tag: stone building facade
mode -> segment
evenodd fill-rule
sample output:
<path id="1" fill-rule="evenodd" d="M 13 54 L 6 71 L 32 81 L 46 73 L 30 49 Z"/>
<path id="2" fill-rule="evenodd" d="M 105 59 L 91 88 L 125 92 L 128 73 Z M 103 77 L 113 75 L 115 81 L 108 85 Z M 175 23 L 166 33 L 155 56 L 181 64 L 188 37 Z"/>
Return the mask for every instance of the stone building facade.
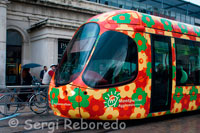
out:
<path id="1" fill-rule="evenodd" d="M 50 66 L 50 64 L 57 64 L 62 54 L 62 52 L 73 35 L 76 29 L 82 24 L 89 18 L 97 14 L 108 11 L 117 9 L 113 7 L 109 7 L 95 3 L 82 0 L 0 0 L 0 61 L 1 59 L 0 68 L 1 73 L 0 78 L 0 87 L 5 87 L 5 85 L 13 85 L 20 84 L 20 76 L 21 66 L 27 63 L 37 63 L 42 65 Z M 42 67 L 30 69 L 33 76 L 39 77 L 39 73 Z"/>

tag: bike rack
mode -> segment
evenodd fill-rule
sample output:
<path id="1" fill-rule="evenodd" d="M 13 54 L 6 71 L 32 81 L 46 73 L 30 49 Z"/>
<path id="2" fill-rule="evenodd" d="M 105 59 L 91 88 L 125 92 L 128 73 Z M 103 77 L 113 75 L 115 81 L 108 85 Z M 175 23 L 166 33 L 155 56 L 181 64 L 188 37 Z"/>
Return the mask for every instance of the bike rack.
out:
<path id="1" fill-rule="evenodd" d="M 31 90 L 35 90 L 33 89 L 38 88 L 39 91 L 43 91 L 45 90 L 39 90 L 45 88 L 47 89 L 45 92 L 48 93 L 48 90 L 47 92 L 49 86 L 50 85 L 43 85 L 37 84 L 35 85 L 20 85 L 10 86 L 2 87 L 1 85 L 0 90 L 0 97 L 4 95 L 8 95 L 17 94 L 17 95 L 24 94 L 32 94 L 30 93 L 34 94 L 36 92 L 34 91 L 29 91 Z M 5 113 L 5 105 L 7 104 L 0 101 L 0 111 L 4 111 Z M 28 101 L 24 102 L 13 102 L 13 104 L 26 104 L 26 105 L 30 102 Z M 49 113 L 49 109 L 48 107 L 46 112 Z M 29 90 L 24 90 L 24 89 L 28 89 Z M 48 96 L 47 99 L 48 101 Z"/>

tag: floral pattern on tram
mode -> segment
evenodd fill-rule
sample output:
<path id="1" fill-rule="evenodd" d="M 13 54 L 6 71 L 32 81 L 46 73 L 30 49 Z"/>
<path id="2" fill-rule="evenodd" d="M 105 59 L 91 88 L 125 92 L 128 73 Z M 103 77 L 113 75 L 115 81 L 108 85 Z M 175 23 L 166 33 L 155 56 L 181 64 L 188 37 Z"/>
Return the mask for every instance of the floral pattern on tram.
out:
<path id="1" fill-rule="evenodd" d="M 200 86 L 176 86 L 176 67 L 175 46 L 175 42 L 174 38 L 171 39 L 172 47 L 172 85 L 171 108 L 169 111 L 165 111 L 153 113 L 149 113 L 151 97 L 152 68 L 151 55 L 151 41 L 150 34 L 159 34 L 178 38 L 182 38 L 200 41 L 200 28 L 174 21 L 158 17 L 127 10 L 122 10 L 118 11 L 114 11 L 98 15 L 88 20 L 88 22 L 94 22 L 100 24 L 100 35 L 106 31 L 113 30 L 124 33 L 134 39 L 138 48 L 138 73 L 135 80 L 128 84 L 110 88 L 102 89 L 93 89 L 86 85 L 82 86 L 76 86 L 75 81 L 67 85 L 56 87 L 50 84 L 49 91 L 49 95 L 50 105 L 55 114 L 63 117 L 76 118 L 81 118 L 103 120 L 126 119 L 139 119 L 154 116 L 158 116 L 167 114 L 193 110 L 200 109 Z M 145 32 L 138 32 L 133 28 L 138 25 L 146 26 Z M 80 80 L 78 81 L 82 82 L 84 81 Z"/>

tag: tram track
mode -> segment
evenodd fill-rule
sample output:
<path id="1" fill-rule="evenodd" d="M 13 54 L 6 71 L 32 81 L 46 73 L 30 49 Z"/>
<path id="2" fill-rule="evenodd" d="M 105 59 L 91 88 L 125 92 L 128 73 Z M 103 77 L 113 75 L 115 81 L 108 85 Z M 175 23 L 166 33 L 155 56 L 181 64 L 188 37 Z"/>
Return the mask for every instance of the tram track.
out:
<path id="1" fill-rule="evenodd" d="M 88 128 L 86 129 L 79 129 L 71 128 L 73 129 L 65 128 L 64 128 L 66 119 L 58 117 L 54 117 L 54 115 L 48 115 L 40 116 L 36 119 L 33 119 L 33 121 L 28 123 L 33 125 L 37 122 L 38 123 L 58 123 L 58 127 L 56 129 L 55 125 L 53 128 L 55 129 L 54 132 L 57 133 L 63 133 L 70 132 L 68 133 L 76 132 L 85 133 L 96 132 L 100 133 L 111 132 L 115 132 L 132 131 L 136 129 L 142 131 L 148 128 L 150 129 L 153 128 L 159 128 L 156 130 L 162 130 L 160 129 L 166 128 L 167 130 L 166 126 L 173 126 L 173 128 L 174 128 L 178 127 L 183 125 L 188 128 L 187 130 L 190 128 L 194 128 L 190 130 L 198 130 L 196 129 L 195 128 L 199 127 L 200 117 L 200 111 L 193 111 L 191 112 L 187 112 L 179 114 L 169 115 L 158 117 L 143 119 L 137 120 L 133 120 L 119 121 L 121 122 L 125 122 L 126 124 L 126 128 L 125 130 L 105 129 L 102 127 L 101 128 L 92 130 Z M 23 119 L 20 115 L 15 118 L 18 119 L 20 123 L 18 125 L 16 128 L 13 128 L 9 127 L 8 122 L 10 120 L 4 120 L 1 124 L 0 128 L 0 132 L 4 131 L 7 132 L 13 132 L 34 133 L 47 132 L 52 131 L 52 127 L 50 128 L 46 125 L 41 128 L 38 129 L 32 128 L 28 130 L 25 129 L 27 126 L 25 122 L 26 118 L 28 119 L 32 117 L 31 116 L 27 116 Z M 80 122 L 80 119 L 68 119 L 71 120 L 73 124 L 74 123 L 76 122 Z M 103 122 L 99 121 L 89 120 L 85 120 L 83 121 L 89 123 L 93 122 Z M 51 116 L 52 118 L 45 120 L 44 118 L 50 117 Z M 112 123 L 113 121 L 102 121 Z M 191 123 L 193 124 L 191 126 L 190 122 Z M 177 130 L 181 130 L 181 127 L 180 129 Z M 190 126 L 187 125 L 189 124 Z"/>

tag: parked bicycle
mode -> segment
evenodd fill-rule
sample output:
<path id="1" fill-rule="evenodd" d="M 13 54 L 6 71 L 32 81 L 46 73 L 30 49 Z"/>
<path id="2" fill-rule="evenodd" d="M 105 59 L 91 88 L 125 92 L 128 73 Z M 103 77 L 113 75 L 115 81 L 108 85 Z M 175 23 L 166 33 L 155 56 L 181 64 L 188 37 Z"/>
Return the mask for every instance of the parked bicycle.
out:
<path id="1" fill-rule="evenodd" d="M 10 89 L 0 97 L 0 108 L 1 106 L 0 112 L 2 115 L 7 116 L 15 114 L 18 110 L 23 110 L 27 104 L 29 106 L 30 110 L 37 114 L 41 114 L 48 110 L 48 106 L 47 91 L 47 87 L 42 89 L 40 85 L 34 86 L 20 86 Z M 27 98 L 26 101 L 25 101 L 19 96 L 23 94 L 27 94 Z M 23 88 L 32 88 L 32 91 L 24 91 L 26 90 L 21 91 L 22 89 Z"/>

